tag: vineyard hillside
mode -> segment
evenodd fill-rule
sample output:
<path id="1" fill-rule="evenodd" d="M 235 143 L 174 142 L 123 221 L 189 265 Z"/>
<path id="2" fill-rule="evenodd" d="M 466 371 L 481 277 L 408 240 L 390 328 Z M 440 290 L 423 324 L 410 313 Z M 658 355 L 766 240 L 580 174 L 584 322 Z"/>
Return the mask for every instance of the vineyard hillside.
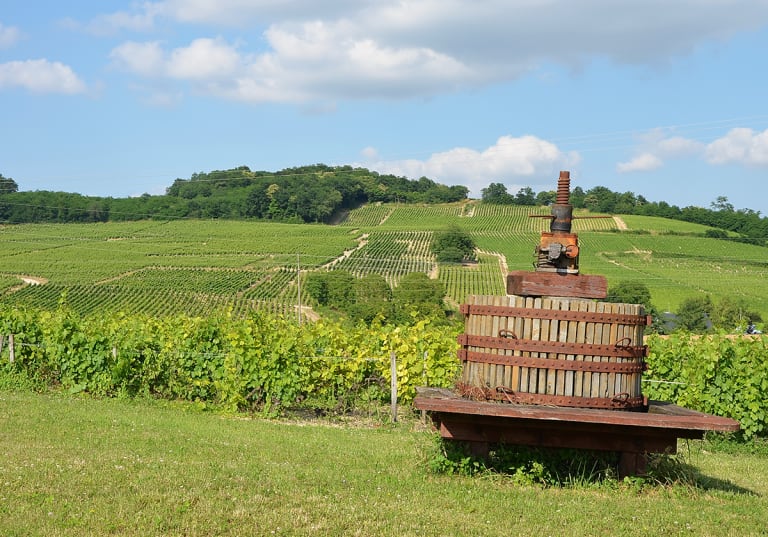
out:
<path id="1" fill-rule="evenodd" d="M 445 284 L 447 303 L 455 308 L 470 294 L 502 294 L 507 270 L 532 270 L 533 250 L 540 232 L 548 228 L 548 208 L 492 205 L 472 201 L 440 205 L 370 204 L 351 211 L 335 225 L 274 223 L 267 221 L 199 220 L 192 219 L 82 224 L 25 224 L 0 226 L 0 305 L 52 309 L 63 302 L 84 315 L 108 311 L 162 315 L 181 313 L 200 315 L 225 310 L 236 316 L 258 308 L 295 316 L 299 310 L 310 316 L 313 303 L 299 285 L 310 271 L 345 270 L 357 276 L 380 274 L 394 287 L 407 272 L 423 272 Z M 610 286 L 621 281 L 640 281 L 650 288 L 653 302 L 660 311 L 674 311 L 684 299 L 708 293 L 714 300 L 724 297 L 738 298 L 768 319 L 768 257 L 766 248 L 725 239 L 705 237 L 708 227 L 655 217 L 594 215 L 577 209 L 573 226 L 582 243 L 581 270 L 585 273 L 606 275 Z M 453 225 L 467 231 L 478 246 L 477 262 L 460 265 L 438 264 L 429 249 L 433 233 Z"/>

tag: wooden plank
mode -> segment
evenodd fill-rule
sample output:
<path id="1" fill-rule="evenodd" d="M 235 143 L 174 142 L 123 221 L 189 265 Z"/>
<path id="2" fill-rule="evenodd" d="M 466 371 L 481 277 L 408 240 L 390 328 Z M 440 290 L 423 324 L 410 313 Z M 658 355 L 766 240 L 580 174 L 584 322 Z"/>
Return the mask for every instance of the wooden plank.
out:
<path id="1" fill-rule="evenodd" d="M 574 396 L 580 397 L 584 396 L 583 387 L 584 372 L 580 371 L 574 374 Z M 586 341 L 586 322 L 582 321 L 577 323 L 576 330 L 576 342 L 582 343 Z M 588 312 L 589 302 L 585 300 L 581 300 L 578 304 L 578 310 L 582 312 Z M 586 357 L 582 354 L 575 356 L 575 360 L 584 362 Z"/>
<path id="2" fill-rule="evenodd" d="M 593 374 L 593 379 L 597 378 L 597 383 L 595 387 L 593 384 L 593 392 L 595 397 L 605 397 L 607 393 L 608 379 L 607 373 Z M 609 343 L 610 337 L 610 329 L 608 324 L 602 323 L 596 323 L 596 334 L 599 334 L 600 340 L 596 343 L 605 344 Z M 611 310 L 606 303 L 600 302 L 597 309 L 599 313 L 603 313 Z M 597 357 L 596 361 L 600 362 L 604 361 L 603 357 Z"/>
<path id="3" fill-rule="evenodd" d="M 514 389 L 512 385 L 512 373 L 516 366 L 505 365 L 503 366 L 502 385 L 509 388 Z M 500 324 L 501 329 L 509 330 L 511 324 L 515 321 L 506 316 Z M 512 297 L 501 297 L 501 301 L 502 305 L 509 306 L 512 302 Z M 506 355 L 513 354 L 506 350 L 501 353 Z"/>
<path id="4" fill-rule="evenodd" d="M 642 346 L 644 342 L 644 334 L 645 326 L 635 326 L 635 339 L 636 345 Z M 636 394 L 641 395 L 642 393 L 642 375 L 639 374 L 635 376 L 635 383 L 634 390 Z M 638 309 L 639 314 L 645 315 L 646 313 L 644 306 L 640 306 Z"/>
<path id="5" fill-rule="evenodd" d="M 447 389 L 438 389 L 430 392 L 419 389 L 413 405 L 418 409 L 443 413 L 465 414 L 472 416 L 491 416 L 545 421 L 551 425 L 558 422 L 572 422 L 669 429 L 732 432 L 739 431 L 739 424 L 736 420 L 707 414 L 676 406 L 669 403 L 650 402 L 649 412 L 628 412 L 594 409 L 499 403 L 469 400 L 457 396 Z"/>
<path id="6" fill-rule="evenodd" d="M 522 371 L 525 371 L 525 377 L 527 380 L 529 373 L 529 368 L 517 366 L 515 367 L 518 372 L 518 381 L 516 384 L 516 391 L 527 391 L 527 381 L 524 385 L 521 380 L 522 376 Z M 513 323 L 511 325 L 512 332 L 519 338 L 523 332 L 525 320 L 519 316 L 516 316 Z M 509 303 L 511 307 L 521 307 L 524 303 L 524 298 L 517 296 L 509 296 Z M 511 354 L 520 356 L 523 353 L 516 351 Z"/>
<path id="7" fill-rule="evenodd" d="M 489 335 L 491 328 L 491 319 L 487 316 L 479 316 L 479 333 L 482 335 Z M 481 381 L 479 385 L 485 387 L 488 382 L 490 364 L 479 364 Z M 485 305 L 489 304 L 489 298 L 486 294 L 479 297 L 481 304 Z"/>
<path id="8" fill-rule="evenodd" d="M 564 395 L 569 396 L 577 395 L 575 392 L 575 372 L 571 371 L 566 371 L 564 376 L 565 378 L 565 386 Z M 573 344 L 577 342 L 577 336 L 579 321 L 569 321 L 567 325 L 567 332 L 566 341 Z M 571 300 L 569 303 L 569 310 L 578 310 L 582 301 L 583 300 Z M 565 359 L 569 361 L 575 361 L 575 354 L 566 354 Z"/>
<path id="9" fill-rule="evenodd" d="M 605 277 L 600 275 L 564 274 L 545 272 L 513 271 L 508 273 L 507 280 L 507 294 L 526 296 L 541 296 L 604 299 L 607 295 L 607 281 Z"/>
<path id="10" fill-rule="evenodd" d="M 538 375 L 538 368 L 530 368 L 528 378 L 529 376 L 529 382 L 526 391 L 529 393 L 537 393 Z M 522 322 L 522 338 L 529 340 L 533 337 L 533 326 L 534 320 L 530 318 L 524 318 Z M 529 297 L 528 298 L 518 297 L 517 301 L 520 307 L 532 307 L 533 303 L 533 299 Z M 521 355 L 530 357 L 533 354 L 528 350 L 527 352 L 522 352 Z"/>
<path id="11" fill-rule="evenodd" d="M 519 420 L 501 420 L 497 418 L 490 418 L 479 420 L 470 420 L 465 416 L 450 414 L 437 416 L 439 432 L 443 438 L 474 442 L 501 443 L 556 448 L 570 448 L 609 451 L 648 452 L 669 452 L 674 453 L 676 449 L 677 431 L 661 429 L 659 430 L 639 428 L 626 430 L 622 427 L 606 427 L 587 423 L 583 424 L 575 423 L 570 427 L 566 426 L 555 428 L 550 424 Z"/>
<path id="12" fill-rule="evenodd" d="M 607 373 L 608 379 L 604 397 L 610 397 L 616 394 L 615 386 L 616 386 L 616 373 Z M 608 341 L 605 343 L 614 344 L 618 341 L 618 325 L 614 323 L 609 324 L 610 335 Z M 609 304 L 605 307 L 612 313 L 620 313 L 620 309 L 617 304 Z M 601 361 L 609 362 L 610 358 L 606 357 Z"/>
<path id="13" fill-rule="evenodd" d="M 591 397 L 592 377 L 592 372 L 585 372 L 583 375 L 582 396 Z M 595 343 L 595 322 L 588 322 L 585 326 L 585 342 L 591 344 Z M 587 310 L 595 313 L 597 306 L 596 302 L 587 302 Z M 585 356 L 583 360 L 591 362 L 594 360 L 593 356 Z"/>
<path id="14" fill-rule="evenodd" d="M 548 333 L 549 323 L 535 318 L 532 323 L 532 339 L 538 340 L 542 340 L 542 334 Z M 547 388 L 547 368 L 540 368 L 536 370 L 537 372 L 537 385 L 536 394 L 546 394 Z M 532 299 L 532 308 L 542 309 L 542 299 L 538 297 L 531 299 L 530 297 L 526 301 L 526 305 L 528 305 Z M 540 352 L 533 354 L 537 357 L 542 358 L 547 358 L 547 353 Z"/>
<path id="15" fill-rule="evenodd" d="M 549 369 L 547 372 L 547 394 L 552 395 L 557 395 L 557 382 L 556 371 Z M 556 341 L 559 333 L 559 321 L 552 319 L 549 323 L 549 332 L 547 337 L 549 341 Z M 548 304 L 549 309 L 559 309 L 559 300 L 546 298 L 545 300 Z M 556 355 L 552 354 L 548 354 L 549 359 L 556 359 Z"/>
<path id="16" fill-rule="evenodd" d="M 568 338 L 569 322 L 565 321 L 560 321 L 558 325 L 558 330 L 555 340 L 561 342 L 567 342 Z M 567 372 L 561 371 L 556 371 L 557 383 L 556 381 L 557 389 L 557 394 L 561 395 L 565 394 Z M 570 301 L 564 299 L 559 301 L 560 309 L 562 310 L 566 310 L 570 309 Z M 567 359 L 567 354 L 558 354 L 556 359 L 563 360 Z"/>
<path id="17" fill-rule="evenodd" d="M 487 376 L 489 387 L 493 390 L 502 383 L 499 378 L 499 369 L 502 370 L 501 378 L 503 378 L 503 366 L 495 364 L 489 364 L 488 367 L 488 376 Z M 497 338 L 500 330 L 500 325 L 501 317 L 493 315 L 495 316 L 487 316 L 489 328 L 488 327 L 489 332 L 483 335 L 491 335 Z M 501 296 L 491 296 L 487 296 L 488 302 L 492 305 L 501 306 Z M 499 350 L 491 350 L 491 354 L 499 354 Z"/>
<path id="18" fill-rule="evenodd" d="M 469 367 L 469 371 L 467 383 L 476 387 L 481 381 L 480 365 L 476 363 L 466 363 Z M 469 324 L 468 333 L 475 334 L 479 334 L 479 329 L 480 317 L 476 315 L 470 315 L 467 320 Z M 478 304 L 478 297 L 473 295 L 469 297 L 470 303 L 474 304 Z"/>

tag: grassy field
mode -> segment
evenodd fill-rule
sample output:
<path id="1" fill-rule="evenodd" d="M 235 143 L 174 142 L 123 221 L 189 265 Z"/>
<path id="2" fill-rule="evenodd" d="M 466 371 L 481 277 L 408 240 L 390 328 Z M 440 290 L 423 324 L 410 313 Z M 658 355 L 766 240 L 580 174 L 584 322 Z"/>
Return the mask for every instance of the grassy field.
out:
<path id="1" fill-rule="evenodd" d="M 148 535 L 183 536 L 326 535 L 392 536 L 627 535 L 766 535 L 765 522 L 768 516 L 768 456 L 764 447 L 751 454 L 748 447 L 697 442 L 681 446 L 684 460 L 695 468 L 691 479 L 667 485 L 638 480 L 594 482 L 583 481 L 564 486 L 524 485 L 505 475 L 485 473 L 471 476 L 433 474 L 428 465 L 438 452 L 434 435 L 414 419 L 394 425 L 363 423 L 340 425 L 329 422 L 281 422 L 201 413 L 191 408 L 143 401 L 99 400 L 51 394 L 33 394 L 0 389 L 0 533 L 7 537 L 36 536 Z"/>
<path id="2" fill-rule="evenodd" d="M 64 293 L 70 306 L 84 314 L 114 310 L 155 314 L 186 313 L 203 316 L 214 310 L 229 309 L 237 313 L 257 309 L 293 313 L 299 303 L 297 274 L 315 270 L 342 269 L 360 275 L 378 273 L 394 286 L 405 273 L 416 271 L 428 273 L 444 282 L 449 304 L 462 304 L 468 294 L 496 293 L 504 290 L 506 270 L 531 270 L 534 248 L 549 221 L 529 215 L 547 215 L 547 209 L 509 206 L 494 206 L 472 203 L 428 206 L 387 204 L 361 207 L 335 226 L 211 220 L 157 221 L 98 224 L 34 225 L 0 226 L 0 304 L 55 308 Z M 634 216 L 592 219 L 578 217 L 591 215 L 577 211 L 573 229 L 581 236 L 581 272 L 606 275 L 610 286 L 624 280 L 638 280 L 649 286 L 657 309 L 674 311 L 683 299 L 704 293 L 716 300 L 726 296 L 740 298 L 768 319 L 768 263 L 765 248 L 703 237 L 706 227 L 658 218 Z M 476 266 L 438 266 L 428 248 L 434 232 L 445 229 L 451 223 L 471 233 L 482 253 Z M 301 305 L 313 305 L 305 293 Z"/>

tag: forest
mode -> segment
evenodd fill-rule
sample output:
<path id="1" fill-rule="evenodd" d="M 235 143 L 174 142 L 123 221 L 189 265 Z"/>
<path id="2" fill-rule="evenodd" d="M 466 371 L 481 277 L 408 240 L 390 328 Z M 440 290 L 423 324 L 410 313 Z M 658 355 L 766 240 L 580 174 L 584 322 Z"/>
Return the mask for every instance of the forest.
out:
<path id="1" fill-rule="evenodd" d="M 163 195 L 145 195 L 126 198 L 94 197 L 71 193 L 43 191 L 20 192 L 14 180 L 0 176 L 0 221 L 11 223 L 39 223 L 94 222 L 186 218 L 257 219 L 299 223 L 329 223 L 337 215 L 366 203 L 389 202 L 434 204 L 461 201 L 467 197 L 468 189 L 463 186 L 444 186 L 424 177 L 414 180 L 348 166 L 317 165 L 289 168 L 276 172 L 252 171 L 245 166 L 227 170 L 193 174 L 190 179 L 176 179 Z"/>
<path id="2" fill-rule="evenodd" d="M 332 223 L 346 212 L 367 203 L 437 204 L 464 201 L 469 193 L 465 186 L 445 186 L 425 177 L 414 180 L 355 167 L 315 164 L 272 172 L 251 170 L 246 166 L 225 170 L 195 173 L 188 179 L 176 179 L 164 194 L 122 198 L 84 196 L 80 194 L 48 191 L 22 191 L 15 180 L 0 175 L 0 223 L 52 223 L 126 221 L 150 219 L 202 218 L 209 219 L 254 219 L 293 223 Z M 768 234 L 768 219 L 752 209 L 735 209 L 725 196 L 718 197 L 709 208 L 690 206 L 681 208 L 663 201 L 649 201 L 644 196 L 631 192 L 618 193 L 600 185 L 585 191 L 578 186 L 571 191 L 571 202 L 575 207 L 606 214 L 628 214 L 662 217 L 710 226 L 711 237 L 765 245 Z M 535 192 L 528 186 L 511 195 L 503 183 L 492 183 L 482 190 L 482 203 L 505 205 L 549 205 L 555 201 L 555 191 Z"/>

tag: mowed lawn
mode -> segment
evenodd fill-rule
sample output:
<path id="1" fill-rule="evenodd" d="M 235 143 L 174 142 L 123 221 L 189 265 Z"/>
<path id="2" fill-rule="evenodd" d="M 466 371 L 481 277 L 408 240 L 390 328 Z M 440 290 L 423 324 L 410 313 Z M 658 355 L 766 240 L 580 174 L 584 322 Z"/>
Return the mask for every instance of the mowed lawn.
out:
<path id="1" fill-rule="evenodd" d="M 135 536 L 284 535 L 442 536 L 579 535 L 767 535 L 768 456 L 743 449 L 723 450 L 709 443 L 694 442 L 680 446 L 686 461 L 697 469 L 697 484 L 656 485 L 634 481 L 554 487 L 520 485 L 502 474 L 483 474 L 472 477 L 437 475 L 430 471 L 429 462 L 436 452 L 435 436 L 415 418 L 390 424 L 274 421 L 240 416 L 225 416 L 167 403 L 93 398 L 2 390 L 0 394 L 0 536 L 72 536 L 117 535 Z"/>

